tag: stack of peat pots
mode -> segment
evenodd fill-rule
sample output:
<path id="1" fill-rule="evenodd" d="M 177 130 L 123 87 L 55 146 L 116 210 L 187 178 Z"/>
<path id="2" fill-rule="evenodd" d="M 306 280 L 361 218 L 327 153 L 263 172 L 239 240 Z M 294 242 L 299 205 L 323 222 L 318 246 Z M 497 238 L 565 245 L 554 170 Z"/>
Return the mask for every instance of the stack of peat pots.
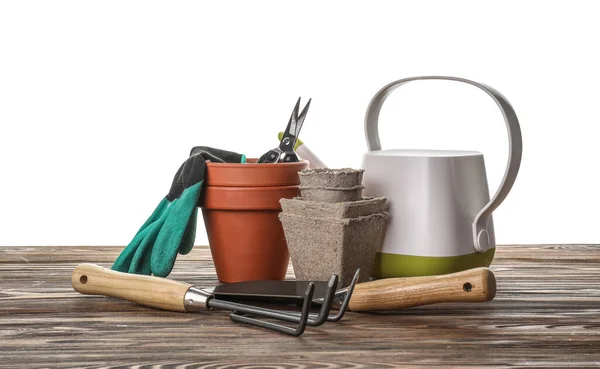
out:
<path id="1" fill-rule="evenodd" d="M 282 224 L 297 280 L 328 280 L 332 273 L 339 274 L 341 286 L 349 285 L 357 268 L 361 269 L 359 282 L 369 280 L 375 255 L 383 240 L 383 232 L 387 214 L 384 210 L 386 202 L 386 198 L 362 198 L 363 169 L 306 169 L 299 172 L 301 197 L 290 199 L 282 198 L 280 202 L 282 209 L 279 218 Z"/>

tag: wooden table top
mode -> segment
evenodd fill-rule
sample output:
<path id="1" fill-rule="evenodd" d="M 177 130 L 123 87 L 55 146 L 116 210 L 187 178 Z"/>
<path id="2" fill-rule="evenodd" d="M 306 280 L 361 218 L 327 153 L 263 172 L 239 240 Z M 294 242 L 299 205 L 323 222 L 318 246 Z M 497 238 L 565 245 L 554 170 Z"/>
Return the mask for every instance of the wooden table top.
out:
<path id="1" fill-rule="evenodd" d="M 491 303 L 441 304 L 384 314 L 348 313 L 342 321 L 309 328 L 298 338 L 233 323 L 224 312 L 193 314 L 160 311 L 112 298 L 79 295 L 71 289 L 70 276 L 76 264 L 90 262 L 109 267 L 120 251 L 121 247 L 0 247 L 0 368 L 31 367 L 80 367 L 152 365 L 159 367 L 177 367 L 212 368 L 380 368 L 421 366 L 445 368 L 466 366 L 521 367 L 600 367 L 600 245 L 551 245 L 519 246 L 499 246 L 492 268 L 497 277 L 498 293 Z M 199 286 L 210 286 L 217 283 L 209 250 L 198 245 L 189 255 L 180 256 L 170 277 Z"/>

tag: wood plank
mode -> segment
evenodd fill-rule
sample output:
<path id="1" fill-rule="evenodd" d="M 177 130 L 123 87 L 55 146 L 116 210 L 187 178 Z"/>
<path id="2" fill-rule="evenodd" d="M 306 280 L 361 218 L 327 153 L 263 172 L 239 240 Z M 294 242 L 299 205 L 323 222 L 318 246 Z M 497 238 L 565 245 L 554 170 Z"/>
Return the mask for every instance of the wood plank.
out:
<path id="1" fill-rule="evenodd" d="M 496 300 L 488 303 L 442 304 L 388 313 L 349 313 L 341 322 L 308 329 L 302 337 L 295 338 L 231 322 L 225 313 L 184 314 L 154 310 L 116 299 L 79 295 L 70 287 L 70 275 L 77 263 L 90 262 L 109 267 L 120 251 L 120 247 L 0 247 L 0 368 L 29 367 L 102 367 L 135 366 L 219 368 L 339 368 L 444 367 L 600 367 L 600 245 L 508 245 L 499 247 L 492 269 L 496 274 L 498 289 Z M 180 256 L 170 277 L 200 286 L 210 286 L 217 283 L 208 247 L 198 246 L 188 255 Z M 287 277 L 294 277 L 291 267 Z"/>

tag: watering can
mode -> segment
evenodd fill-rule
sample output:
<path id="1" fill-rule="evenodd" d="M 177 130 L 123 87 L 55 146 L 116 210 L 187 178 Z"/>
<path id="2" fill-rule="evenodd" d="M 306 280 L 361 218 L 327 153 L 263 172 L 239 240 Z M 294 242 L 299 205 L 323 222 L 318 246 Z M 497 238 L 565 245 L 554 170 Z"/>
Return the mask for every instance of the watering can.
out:
<path id="1" fill-rule="evenodd" d="M 522 139 L 519 123 L 515 112 L 506 98 L 492 87 L 462 78 L 438 76 L 426 76 L 400 79 L 385 86 L 376 93 L 369 104 L 365 119 L 365 132 L 368 150 L 363 159 L 365 195 L 376 197 L 382 196 L 388 198 L 390 216 L 386 228 L 383 242 L 377 254 L 372 275 L 377 278 L 432 275 L 451 273 L 476 267 L 490 266 L 495 253 L 495 236 L 491 214 L 505 199 L 514 183 L 519 170 L 522 153 Z M 498 190 L 490 201 L 483 154 L 475 151 L 431 150 L 381 150 L 378 129 L 378 120 L 381 108 L 387 97 L 397 88 L 409 82 L 418 80 L 446 80 L 460 82 L 475 86 L 487 93 L 496 103 L 504 117 L 509 137 L 509 155 L 507 168 Z"/>

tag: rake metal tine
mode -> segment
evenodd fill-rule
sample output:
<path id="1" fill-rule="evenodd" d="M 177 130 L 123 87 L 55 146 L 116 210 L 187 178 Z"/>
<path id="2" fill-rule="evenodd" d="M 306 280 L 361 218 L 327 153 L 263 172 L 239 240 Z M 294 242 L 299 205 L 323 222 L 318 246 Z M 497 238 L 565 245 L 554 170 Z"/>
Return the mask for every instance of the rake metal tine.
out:
<path id="1" fill-rule="evenodd" d="M 345 313 L 349 304 L 354 288 L 358 280 L 360 273 L 360 268 L 357 269 L 353 278 L 350 285 L 348 286 L 346 296 L 339 308 L 338 313 L 334 316 L 329 316 L 326 321 L 335 322 L 341 320 Z"/>
<path id="2" fill-rule="evenodd" d="M 302 311 L 299 319 L 296 317 L 290 316 L 284 312 L 280 312 L 276 310 L 266 309 L 240 304 L 235 305 L 241 305 L 246 308 L 240 310 L 236 309 L 230 314 L 230 319 L 235 322 L 247 324 L 260 327 L 295 336 L 300 336 L 305 330 L 309 316 L 314 292 L 315 285 L 311 281 L 308 285 L 303 302 Z M 298 325 L 294 328 L 275 323 L 252 318 L 242 314 L 248 314 L 298 323 Z"/>
<path id="3" fill-rule="evenodd" d="M 329 313 L 331 309 L 337 288 L 339 277 L 334 273 L 329 280 L 327 290 L 320 310 L 318 314 L 310 314 L 306 325 L 313 326 L 319 326 L 325 323 L 329 318 Z M 293 312 L 286 312 L 290 317 L 294 317 L 296 319 L 300 319 L 300 314 Z"/>
<path id="4" fill-rule="evenodd" d="M 357 269 L 353 278 L 350 285 L 346 288 L 345 297 L 340 306 L 336 315 L 327 315 L 326 321 L 332 322 L 336 322 L 342 319 L 346 312 L 353 292 L 355 286 L 358 280 L 360 273 L 360 268 Z M 311 314 L 308 323 L 310 326 L 311 320 L 314 321 L 318 318 L 320 318 L 321 312 L 319 315 Z M 328 293 L 324 299 L 323 304 L 329 304 L 327 299 L 329 295 L 329 288 Z M 298 318 L 299 314 L 292 312 L 288 313 Z M 331 306 L 330 305 L 327 311 L 330 311 Z M 324 310 L 322 305 L 321 313 Z M 333 302 L 331 300 L 331 305 Z"/>
<path id="5" fill-rule="evenodd" d="M 317 317 L 313 319 L 310 314 L 308 319 L 307 324 L 311 326 L 318 326 L 323 324 L 328 318 L 333 302 L 335 294 L 337 290 L 338 281 L 339 279 L 337 274 L 333 274 L 329 281 L 327 291 L 322 305 L 319 313 Z"/>

